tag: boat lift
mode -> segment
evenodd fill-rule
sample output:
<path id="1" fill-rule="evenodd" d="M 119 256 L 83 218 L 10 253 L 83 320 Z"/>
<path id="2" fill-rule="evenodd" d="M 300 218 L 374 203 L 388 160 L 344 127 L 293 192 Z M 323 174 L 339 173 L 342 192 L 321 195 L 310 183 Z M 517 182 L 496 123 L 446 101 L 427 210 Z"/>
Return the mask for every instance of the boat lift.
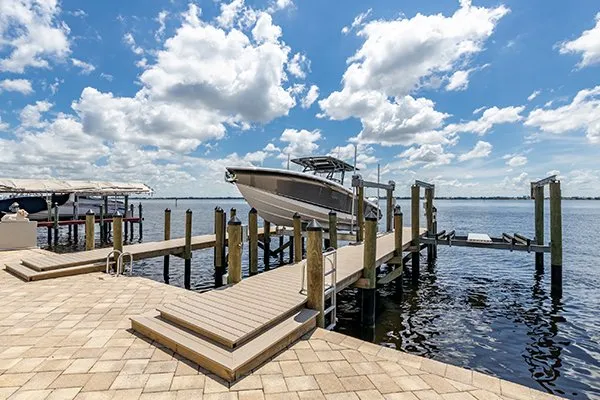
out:
<path id="1" fill-rule="evenodd" d="M 362 242 L 364 237 L 364 202 L 365 198 L 364 193 L 364 188 L 368 187 L 386 190 L 387 207 L 386 210 L 386 231 L 390 233 L 393 229 L 393 215 L 395 203 L 394 191 L 395 189 L 395 182 L 390 180 L 387 184 L 383 183 L 375 182 L 364 180 L 360 174 L 354 174 L 352 177 L 352 187 L 357 189 L 357 193 L 358 201 L 356 213 L 357 226 L 356 239 L 357 242 Z M 351 225 L 351 233 L 353 229 Z"/>
<path id="2" fill-rule="evenodd" d="M 501 237 L 491 237 L 485 234 L 470 233 L 466 236 L 457 236 L 455 230 L 437 232 L 437 224 L 434 220 L 435 229 L 430 229 L 428 220 L 428 229 L 425 235 L 418 238 L 419 242 L 435 248 L 439 245 L 466 247 L 528 252 L 536 255 L 535 262 L 538 273 L 543 272 L 543 253 L 551 253 L 551 291 L 553 295 L 562 295 L 562 221 L 560 181 L 558 181 L 556 175 L 553 175 L 535 182 L 531 182 L 531 197 L 535 202 L 535 238 L 530 238 L 518 233 L 511 234 L 503 233 Z M 548 184 L 550 189 L 550 229 L 551 237 L 550 243 L 544 245 L 544 188 Z M 418 204 L 418 191 L 413 193 L 413 207 Z M 418 230 L 418 218 L 415 224 Z M 419 185 L 418 180 L 413 188 Z M 413 221 L 413 232 L 416 227 Z M 415 214 L 413 210 L 413 219 Z"/>

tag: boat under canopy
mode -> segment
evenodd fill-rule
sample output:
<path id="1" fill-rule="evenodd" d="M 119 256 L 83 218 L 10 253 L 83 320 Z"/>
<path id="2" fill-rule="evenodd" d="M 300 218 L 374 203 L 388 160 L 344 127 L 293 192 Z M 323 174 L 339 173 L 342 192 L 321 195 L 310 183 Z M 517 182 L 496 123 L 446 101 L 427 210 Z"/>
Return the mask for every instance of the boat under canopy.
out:
<path id="1" fill-rule="evenodd" d="M 293 215 L 297 212 L 305 223 L 314 219 L 326 227 L 328 223 L 328 215 L 330 211 L 336 211 L 339 229 L 350 229 L 354 221 L 353 212 L 358 207 L 358 202 L 354 197 L 353 192 L 343 186 L 345 172 L 354 171 L 354 167 L 341 160 L 329 156 L 307 157 L 290 160 L 304 168 L 302 172 L 289 170 L 253 167 L 227 167 L 226 180 L 235 184 L 250 206 L 254 207 L 262 218 L 274 224 L 282 226 L 293 226 Z M 380 215 L 376 203 L 365 201 L 365 214 L 372 211 Z"/>

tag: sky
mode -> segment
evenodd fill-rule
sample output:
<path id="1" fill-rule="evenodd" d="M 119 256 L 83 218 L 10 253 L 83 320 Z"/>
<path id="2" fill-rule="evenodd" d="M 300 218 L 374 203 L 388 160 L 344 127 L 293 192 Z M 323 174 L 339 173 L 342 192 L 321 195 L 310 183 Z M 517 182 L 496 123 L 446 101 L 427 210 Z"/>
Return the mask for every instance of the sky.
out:
<path id="1" fill-rule="evenodd" d="M 562 1 L 556 0 L 409 0 L 347 1 L 297 0 L 151 1 L 141 0 L 94 2 L 43 0 L 0 0 L 0 178 L 47 177 L 142 182 L 152 186 L 158 196 L 238 196 L 236 187 L 224 181 L 224 167 L 250 165 L 286 169 L 288 157 L 329 154 L 353 163 L 355 150 L 362 177 L 376 181 L 378 165 L 382 181 L 395 180 L 398 196 L 409 196 L 409 185 L 416 179 L 435 183 L 438 196 L 516 196 L 529 194 L 529 182 L 558 173 L 565 195 L 600 196 L 600 4 L 595 0 Z"/>

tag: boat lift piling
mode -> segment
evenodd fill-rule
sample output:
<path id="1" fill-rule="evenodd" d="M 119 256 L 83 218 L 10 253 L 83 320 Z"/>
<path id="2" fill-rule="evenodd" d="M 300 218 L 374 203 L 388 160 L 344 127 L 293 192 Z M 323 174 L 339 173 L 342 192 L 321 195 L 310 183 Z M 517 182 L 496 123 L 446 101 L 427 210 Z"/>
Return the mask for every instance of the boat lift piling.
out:
<path id="1" fill-rule="evenodd" d="M 386 190 L 386 203 L 388 207 L 386 211 L 386 231 L 391 232 L 392 228 L 393 210 L 393 205 L 395 202 L 394 192 L 395 188 L 395 182 L 390 180 L 387 184 L 364 180 L 360 174 L 356 174 L 352 176 L 352 187 L 357 189 L 358 196 L 357 197 L 357 203 L 356 218 L 357 223 L 356 242 L 362 242 L 364 237 L 364 202 L 365 198 L 364 191 L 365 188 L 374 188 Z"/>
<path id="2" fill-rule="evenodd" d="M 171 210 L 167 207 L 164 212 L 164 241 L 170 240 L 171 236 Z M 170 255 L 168 254 L 164 256 L 163 263 L 163 276 L 164 282 L 168 284 L 170 280 Z M 127 237 L 127 229 L 125 229 L 125 237 Z M 127 228 L 127 222 L 124 227 Z"/>
<path id="3" fill-rule="evenodd" d="M 225 273 L 225 222 L 226 216 L 222 208 L 217 206 L 215 209 L 214 224 L 215 238 L 214 257 L 215 279 L 215 287 L 221 287 L 223 284 L 223 277 Z"/>
<path id="4" fill-rule="evenodd" d="M 85 226 L 85 250 L 93 250 L 95 247 L 95 234 L 94 230 L 95 224 L 95 217 L 94 213 L 91 209 L 86 213 Z"/>

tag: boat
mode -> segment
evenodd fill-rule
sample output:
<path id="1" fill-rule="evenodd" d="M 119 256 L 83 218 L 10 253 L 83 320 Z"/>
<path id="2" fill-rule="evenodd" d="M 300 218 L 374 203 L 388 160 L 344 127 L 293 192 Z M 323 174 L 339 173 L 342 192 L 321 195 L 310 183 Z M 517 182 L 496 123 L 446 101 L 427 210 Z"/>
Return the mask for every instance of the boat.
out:
<path id="1" fill-rule="evenodd" d="M 12 204 L 17 203 L 20 209 L 24 209 L 28 214 L 33 215 L 45 211 L 47 212 L 48 205 L 47 204 L 47 200 L 51 200 L 51 204 L 57 204 L 60 206 L 64 205 L 69 199 L 69 194 L 64 195 L 60 194 L 53 194 L 47 198 L 44 196 L 13 196 L 0 200 L 0 213 L 3 214 L 9 213 Z"/>
<path id="2" fill-rule="evenodd" d="M 331 156 L 316 156 L 292 159 L 291 162 L 302 167 L 302 171 L 256 167 L 226 167 L 226 181 L 235 184 L 242 195 L 251 207 L 255 208 L 260 216 L 266 221 L 279 226 L 293 226 L 293 214 L 298 213 L 304 223 L 316 220 L 325 228 L 328 224 L 328 213 L 333 210 L 337 213 L 338 229 L 345 230 L 351 230 L 357 219 L 353 216 L 357 208 L 358 202 L 355 198 L 353 191 L 343 186 L 346 172 L 356 171 L 355 167 L 343 161 Z M 365 199 L 364 206 L 365 215 L 372 211 L 380 217 L 382 217 L 376 203 Z"/>
<path id="3" fill-rule="evenodd" d="M 83 219 L 87 211 L 92 210 L 96 215 L 100 215 L 100 207 L 104 205 L 104 199 L 100 196 L 77 196 L 77 207 L 74 206 L 75 196 L 72 192 L 70 195 L 67 195 L 67 201 L 59 203 L 58 215 L 60 220 Z M 123 200 L 114 199 L 109 197 L 107 204 L 108 204 L 108 209 L 103 211 L 105 217 L 111 217 L 118 211 L 121 215 L 125 215 L 125 206 Z M 29 219 L 32 220 L 41 221 L 48 220 L 48 211 L 46 206 L 43 210 L 29 215 Z M 54 213 L 54 207 L 51 208 L 51 220 Z"/>

